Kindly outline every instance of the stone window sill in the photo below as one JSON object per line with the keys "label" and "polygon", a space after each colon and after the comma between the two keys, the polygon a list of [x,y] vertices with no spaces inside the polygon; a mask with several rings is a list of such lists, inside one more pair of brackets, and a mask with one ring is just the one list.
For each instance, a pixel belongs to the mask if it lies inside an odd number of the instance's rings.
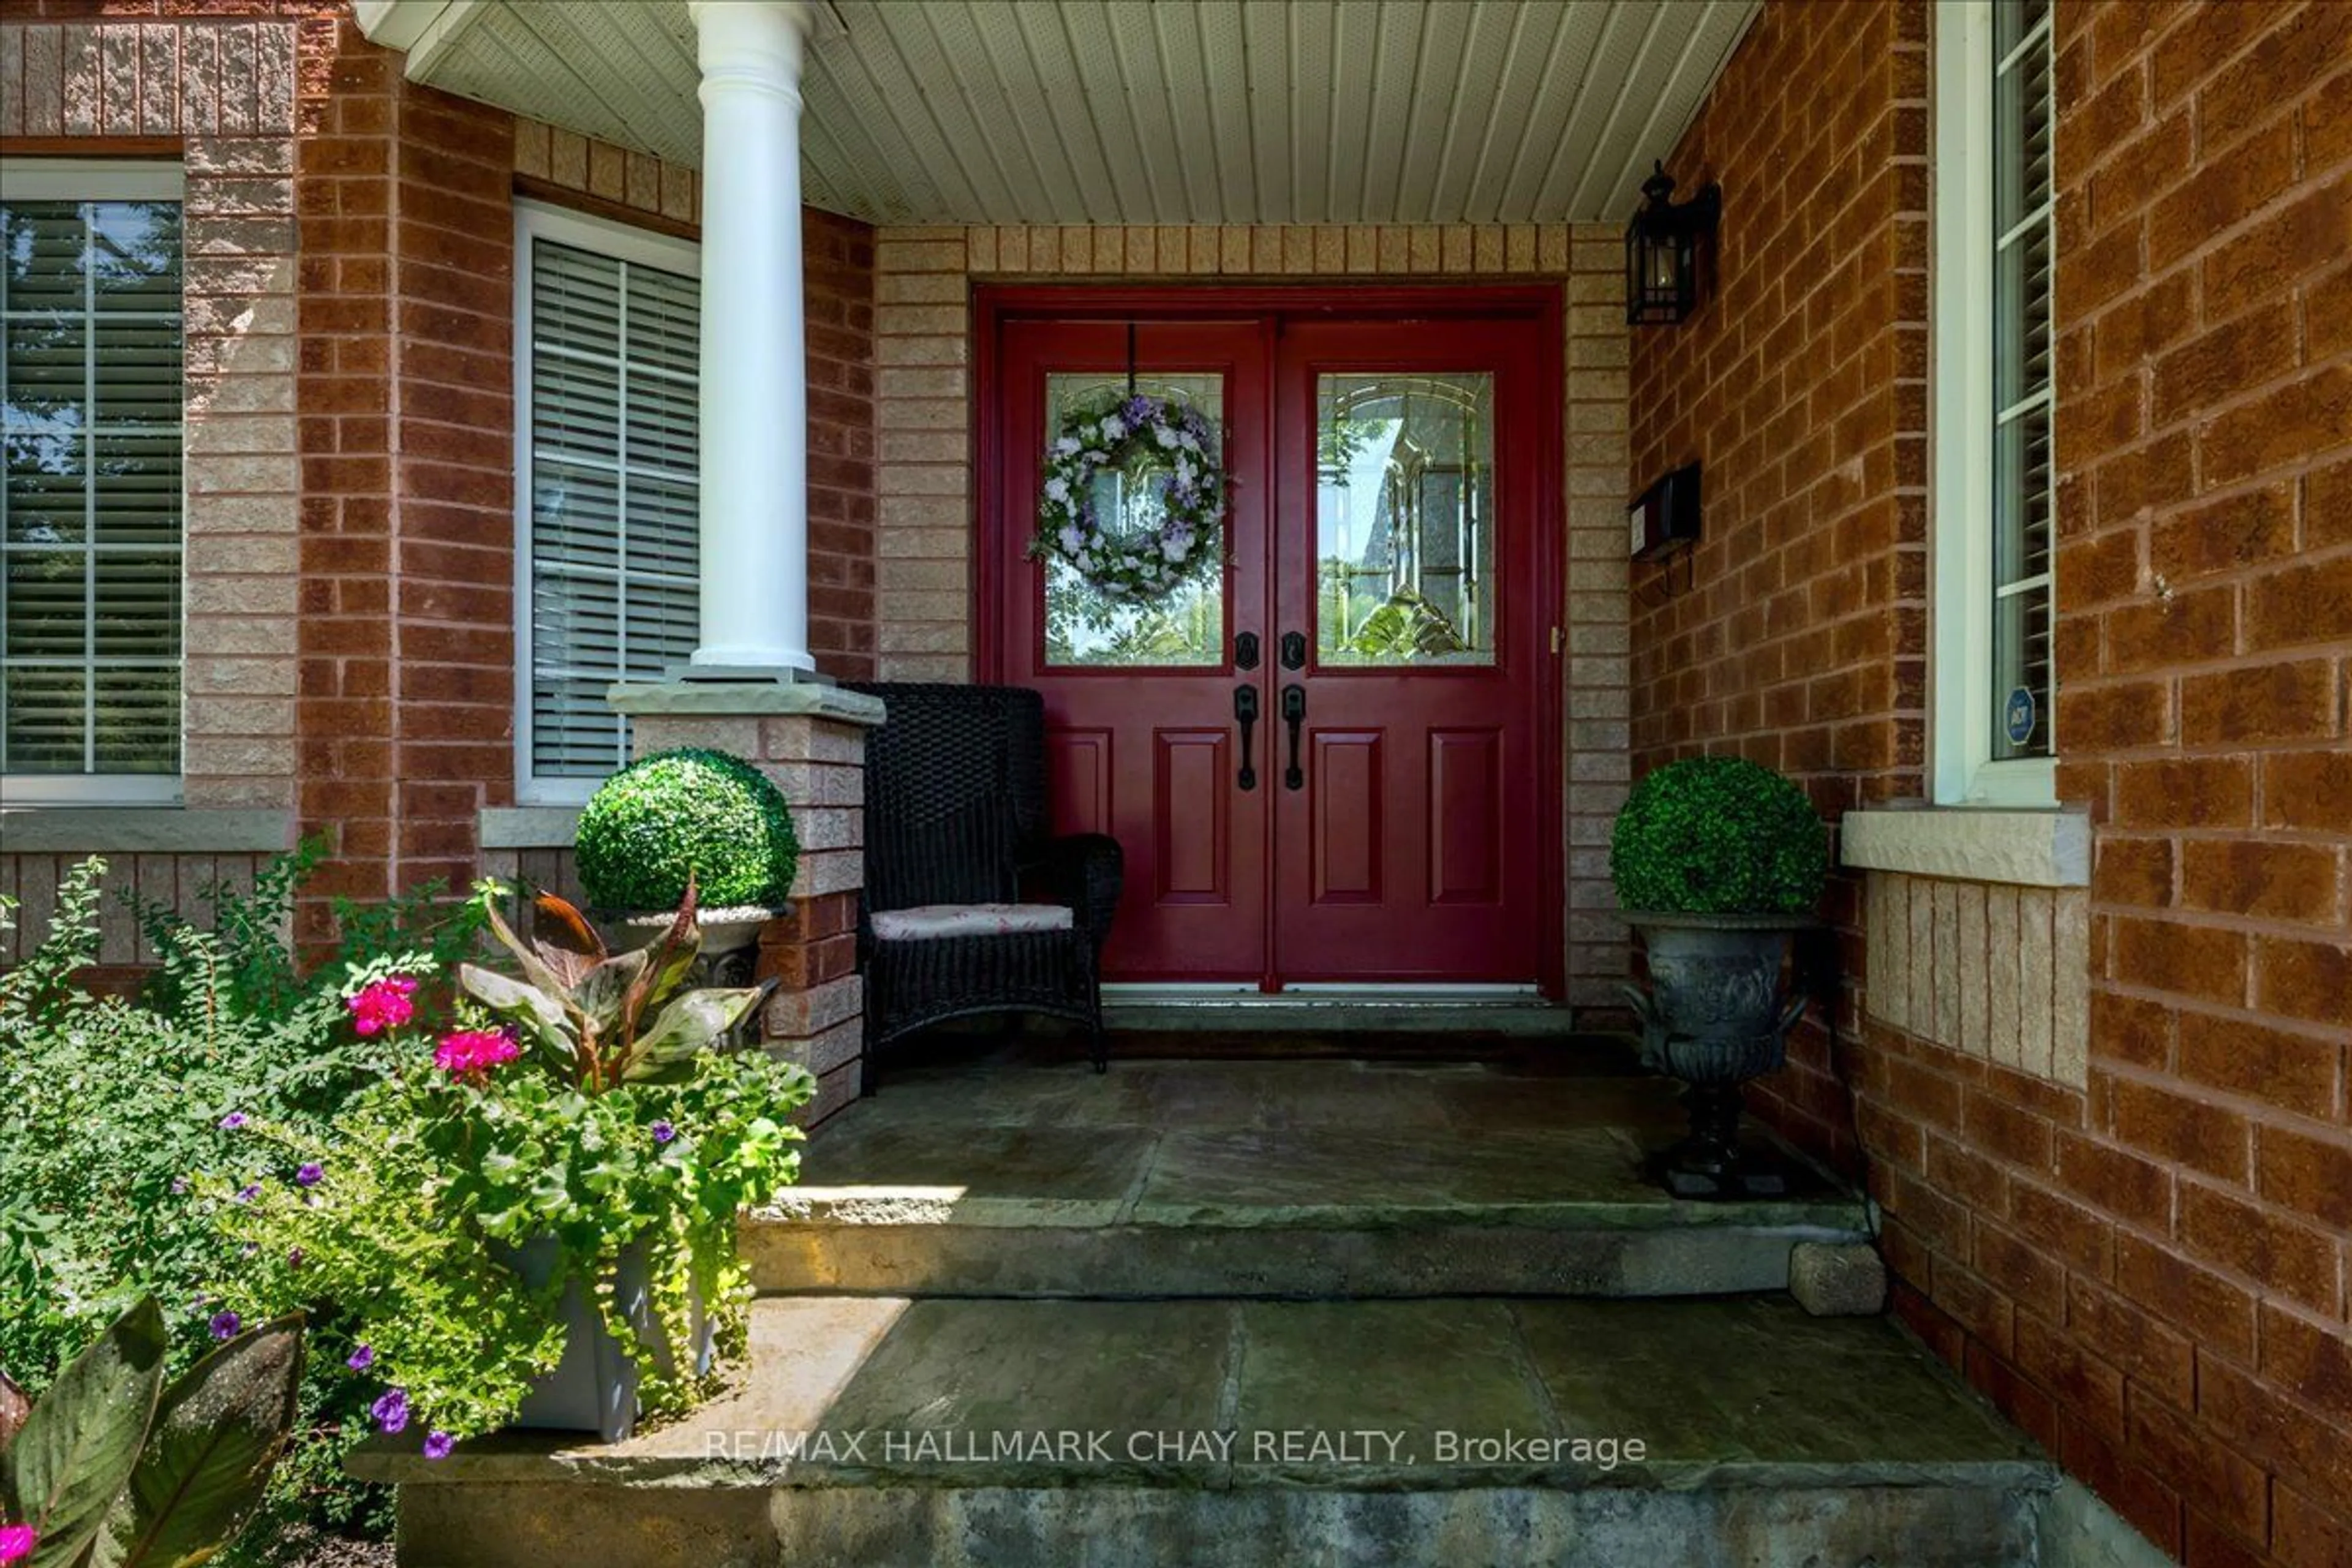
{"label": "stone window sill", "polygon": [[289,851],[293,844],[293,817],[289,811],[265,809],[214,809],[128,805],[100,808],[21,807],[0,811],[0,854],[278,854]]}
{"label": "stone window sill", "polygon": [[568,848],[573,846],[581,807],[574,805],[544,805],[483,809],[479,815],[478,830],[480,847],[487,849],[527,849]]}
{"label": "stone window sill", "polygon": [[2087,887],[2090,881],[2092,833],[2089,816],[2080,811],[2002,809],[1983,806],[1848,811],[1839,823],[1843,862],[1846,867],[1941,879],[2039,887]]}

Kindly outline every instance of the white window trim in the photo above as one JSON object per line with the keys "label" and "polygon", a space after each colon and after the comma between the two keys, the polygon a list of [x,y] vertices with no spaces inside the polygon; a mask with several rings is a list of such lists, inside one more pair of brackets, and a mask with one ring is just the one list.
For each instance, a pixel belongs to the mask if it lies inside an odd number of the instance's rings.
{"label": "white window trim", "polygon": [[[104,158],[0,158],[0,189],[10,201],[185,201],[185,169],[178,163]],[[51,806],[177,806],[184,798],[184,773],[165,774],[18,774],[0,776],[0,803],[9,808]],[[184,467],[182,510],[183,629],[181,654],[183,672],[186,663],[185,591],[190,534]],[[189,738],[184,683],[181,700],[180,740],[183,770]],[[184,385],[182,450],[185,452],[185,405]],[[182,235],[184,268],[187,251],[184,211]]]}
{"label": "white window trim", "polygon": [[2055,757],[1992,760],[1992,541],[1994,450],[1990,416],[1993,382],[1993,8],[1977,0],[1937,0],[1934,40],[1931,377],[1933,500],[1930,615],[1930,794],[1937,805],[2032,808],[2056,806]]}
{"label": "white window trim", "polygon": [[539,777],[532,772],[532,499],[530,389],[533,384],[531,309],[533,242],[540,238],[627,262],[699,278],[699,247],[695,242],[539,202],[520,199],[515,203],[514,388],[515,689],[514,750],[516,801],[525,806],[583,805],[601,781],[592,778]]}

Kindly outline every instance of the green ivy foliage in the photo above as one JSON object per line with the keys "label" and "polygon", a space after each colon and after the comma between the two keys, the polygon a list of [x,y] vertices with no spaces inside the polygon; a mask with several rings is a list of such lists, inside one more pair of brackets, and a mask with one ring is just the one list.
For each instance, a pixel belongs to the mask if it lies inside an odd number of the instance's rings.
{"label": "green ivy foliage", "polygon": [[784,902],[797,868],[798,845],[785,800],[772,782],[748,763],[721,752],[684,747],[643,758],[613,775],[596,791],[580,815],[575,843],[578,873],[590,903],[602,909],[636,910],[672,910],[683,901],[690,873],[704,910],[749,905],[774,906]]}
{"label": "green ivy foliage", "polygon": [[1811,915],[1820,903],[1828,870],[1826,833],[1822,820],[1805,795],[1787,777],[1737,755],[1685,758],[1654,770],[1635,785],[1615,821],[1610,863],[1621,909],[1697,914]]}
{"label": "green ivy foliage", "polygon": [[[243,1130],[267,1174],[241,1189],[215,1183],[205,1196],[225,1230],[252,1249],[229,1299],[261,1313],[325,1300],[347,1303],[334,1344],[346,1367],[364,1344],[366,1363],[348,1374],[371,1402],[397,1387],[410,1413],[406,1442],[440,1431],[457,1440],[496,1429],[511,1418],[533,1380],[554,1368],[565,1342],[556,1303],[567,1278],[593,1280],[609,1328],[641,1363],[640,1398],[650,1412],[679,1408],[707,1390],[689,1368],[643,1347],[610,1291],[619,1255],[633,1246],[646,1250],[656,1317],[670,1346],[687,1345],[696,1301],[716,1317],[722,1345],[740,1344],[749,1289],[734,1244],[738,1209],[768,1202],[796,1174],[800,1132],[785,1120],[814,1088],[806,1072],[757,1050],[709,1053],[678,1083],[626,1085],[590,1095],[519,1060],[479,1083],[457,1080],[434,1068],[427,1045],[415,1042],[401,1072],[355,1100],[324,1137],[257,1121]],[[536,1290],[509,1266],[505,1251],[544,1237],[556,1241],[562,1263]]]}

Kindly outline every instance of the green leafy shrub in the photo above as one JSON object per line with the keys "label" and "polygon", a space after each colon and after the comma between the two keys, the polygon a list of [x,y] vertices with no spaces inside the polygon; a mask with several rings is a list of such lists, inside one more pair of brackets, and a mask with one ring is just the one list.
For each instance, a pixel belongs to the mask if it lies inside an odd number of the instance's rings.
{"label": "green leafy shrub", "polygon": [[1804,794],[1785,776],[1736,755],[1682,759],[1651,772],[1633,789],[1614,823],[1610,865],[1620,905],[1626,910],[1700,914],[1810,915],[1819,904],[1827,876],[1827,840],[1822,820]]}
{"label": "green leafy shrub", "polygon": [[610,910],[671,910],[683,901],[691,877],[704,908],[782,904],[796,869],[798,846],[785,800],[772,782],[746,762],[719,752],[682,748],[643,758],[614,774],[597,790],[582,812],[575,840],[578,873],[590,904]]}

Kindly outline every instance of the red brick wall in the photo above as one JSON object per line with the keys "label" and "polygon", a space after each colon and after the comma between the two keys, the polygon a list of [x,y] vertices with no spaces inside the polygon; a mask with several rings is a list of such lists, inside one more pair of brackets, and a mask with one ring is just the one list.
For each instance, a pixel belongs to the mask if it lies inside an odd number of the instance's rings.
{"label": "red brick wall", "polygon": [[804,208],[803,255],[808,373],[809,642],[820,670],[845,679],[871,679],[876,675],[876,431],[874,327],[875,256],[872,226],[859,220]]}
{"label": "red brick wall", "polygon": [[2057,1119],[2064,1228],[2043,1250],[2069,1271],[2069,1317],[2032,1327],[2064,1367],[2085,1358],[2098,1383],[2072,1386],[2025,1363],[2026,1307],[2019,1303],[2017,1363],[2053,1406],[2068,1448],[2097,1457],[2137,1523],[2190,1562],[2352,1563],[2352,1334],[2346,1323],[2352,1152],[2346,1093],[2352,1026],[2352,762],[2345,716],[2352,673],[2352,5],[2278,1],[2128,7],[2062,0],[2059,21],[2059,397],[2062,798],[2089,802],[2100,824],[2092,954],[2095,1063],[2081,1128]]}
{"label": "red brick wall", "polygon": [[[1759,1110],[1810,1148],[1867,1167],[1905,1318],[2156,1543],[2192,1564],[2352,1563],[2352,1332],[2346,1321],[2352,1181],[2347,1054],[2352,1050],[2352,763],[2346,726],[2352,670],[2352,6],[2267,0],[2148,5],[2061,0],[2059,71],[2060,795],[2095,813],[2090,1084],[2075,1092],[1844,1014],[1836,1055],[1805,1039]],[[1669,167],[1727,183],[1722,291],[1697,320],[1635,336],[1633,483],[1692,456],[1707,460],[1707,531],[1692,587],[1635,614],[1635,741],[1643,767],[1690,750],[1738,750],[1797,773],[1827,808],[1921,790],[1925,658],[1925,300],[1926,5],[1836,7],[1771,0]],[[1865,973],[1850,888],[1832,896],[1845,973]]]}
{"label": "red brick wall", "polygon": [[298,675],[298,818],[303,834],[325,836],[330,853],[298,918],[298,936],[313,942],[329,935],[330,898],[381,899],[387,891],[394,816],[392,719],[394,637],[388,616],[392,543],[392,214],[394,183],[392,134],[401,83],[396,57],[366,45],[351,24],[330,18],[305,24],[302,43],[303,135],[298,149],[299,377],[297,383],[302,496]]}
{"label": "red brick wall", "polygon": [[301,830],[327,837],[331,852],[301,918],[306,940],[325,935],[331,895],[372,899],[436,878],[461,889],[474,874],[477,812],[512,798],[511,123],[508,114],[406,83],[395,55],[369,45],[347,21],[316,42],[331,64],[315,80],[314,123],[299,147],[301,416],[304,507],[299,734]]}
{"label": "red brick wall", "polygon": [[[1726,187],[1716,289],[1689,322],[1633,331],[1631,489],[1686,461],[1703,462],[1704,534],[1694,562],[1667,573],[1636,568],[1633,633],[1633,735],[1637,773],[1689,752],[1736,752],[1795,776],[1824,811],[1921,791],[1924,734],[1927,28],[1923,5],[1856,2],[1767,5],[1667,165],[1689,192],[1708,178]],[[1842,1159],[1853,1144],[1853,1121],[1825,1029],[1811,1024],[1791,1039],[1790,1068],[1754,1091],[1765,1114]],[[1828,904],[1849,973],[1859,973],[1859,883],[1841,879]],[[1850,994],[1840,1004],[1839,1032],[1849,1037],[1859,1020]]]}

